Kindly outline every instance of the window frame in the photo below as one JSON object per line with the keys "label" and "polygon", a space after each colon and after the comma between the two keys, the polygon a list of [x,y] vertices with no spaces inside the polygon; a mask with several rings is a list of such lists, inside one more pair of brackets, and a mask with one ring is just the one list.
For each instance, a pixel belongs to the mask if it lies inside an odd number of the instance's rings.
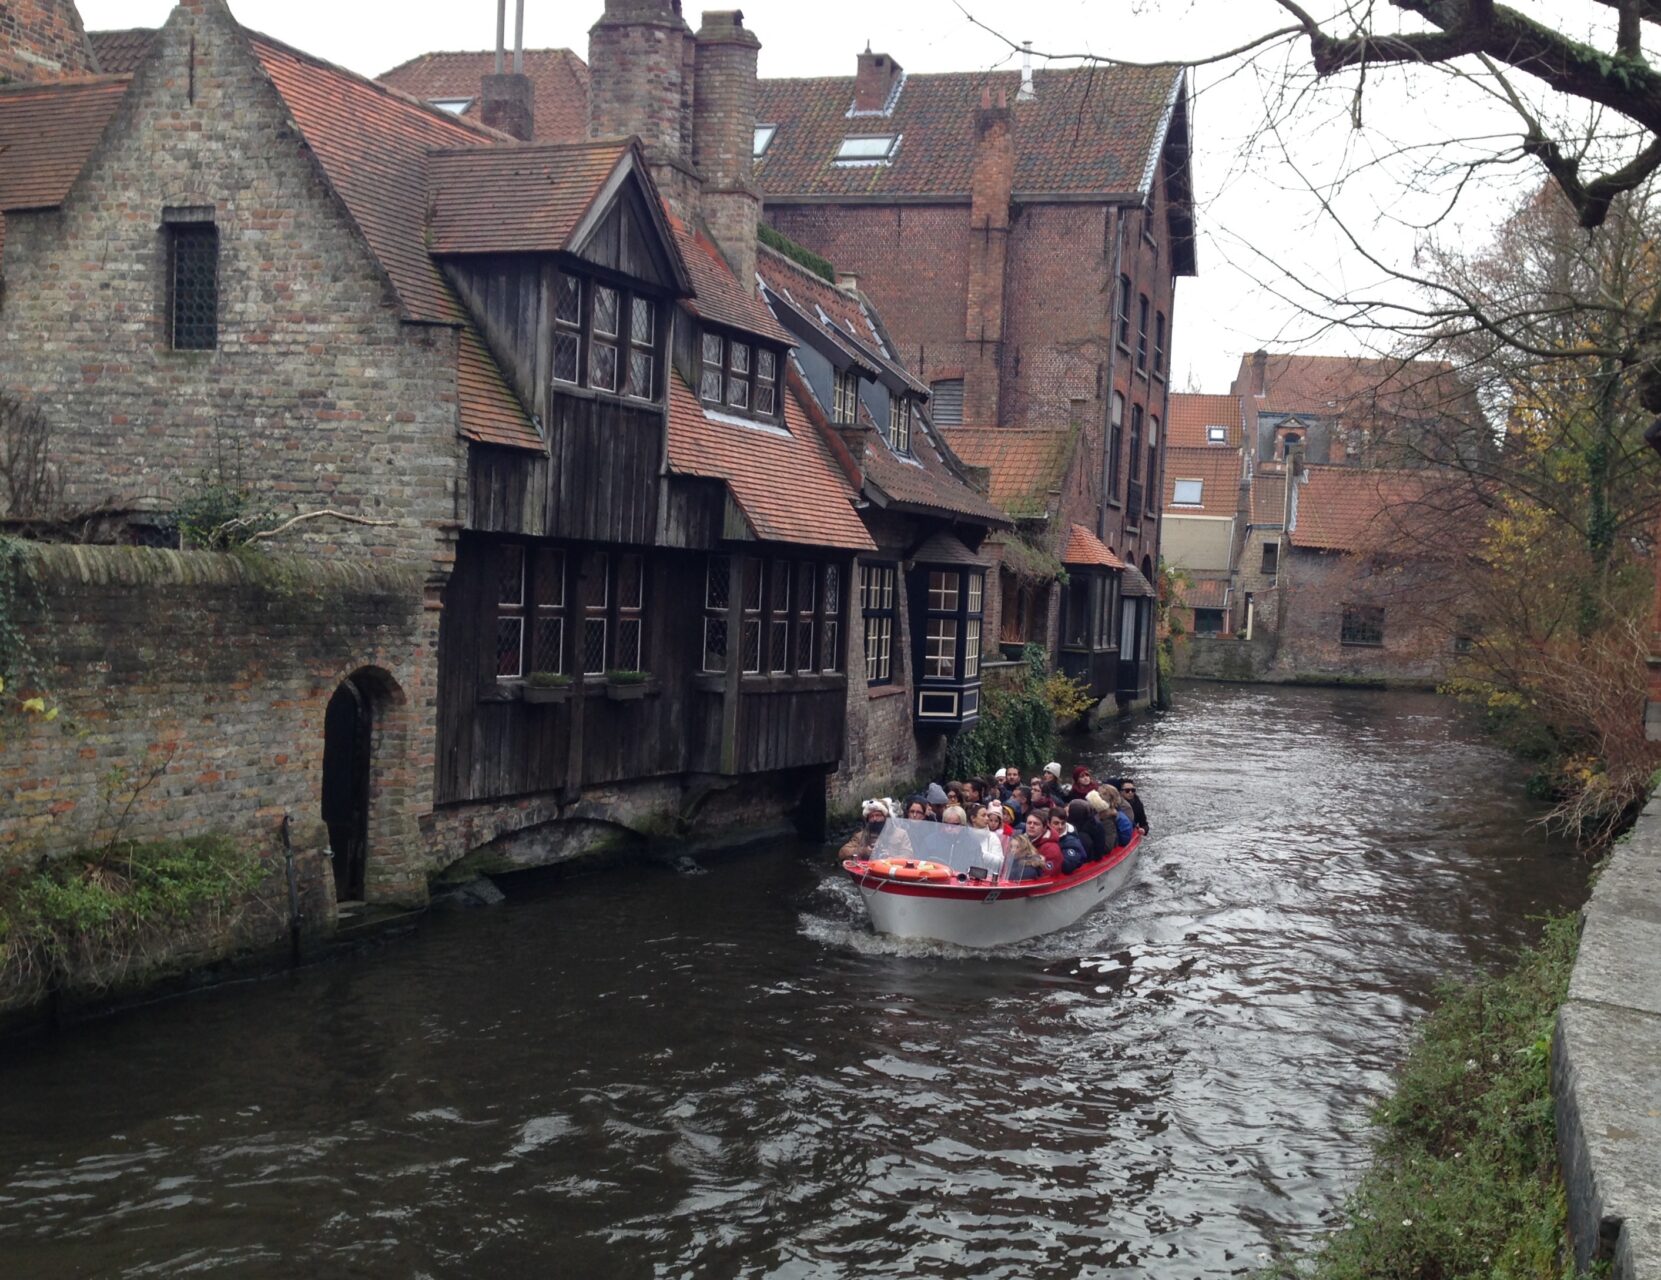
{"label": "window frame", "polygon": [[1156,310],[1155,319],[1155,335],[1153,359],[1153,376],[1163,381],[1166,373],[1167,341],[1167,319],[1164,312]]}
{"label": "window frame", "polygon": [[1384,606],[1353,602],[1345,602],[1341,604],[1340,623],[1340,645],[1348,647],[1384,648],[1386,643],[1386,611]]}
{"label": "window frame", "polygon": [[1209,424],[1206,427],[1208,445],[1227,445],[1228,429],[1225,425]]}
{"label": "window frame", "polygon": [[853,370],[833,369],[833,389],[832,424],[838,426],[853,426],[858,420],[860,376]]}
{"label": "window frame", "polygon": [[[921,659],[917,673],[919,686],[962,686],[979,681],[980,645],[984,635],[984,609],[986,597],[986,568],[926,563],[918,565],[922,601],[922,633],[919,638]],[[937,665],[944,661],[938,643],[949,637],[952,643],[950,673],[942,674]]]}
{"label": "window frame", "polygon": [[[548,315],[554,347],[549,351],[549,381],[555,394],[576,389],[590,394],[639,403],[662,404],[664,393],[665,342],[667,330],[665,300],[658,292],[637,288],[633,283],[611,275],[574,270],[561,264],[557,269]],[[595,328],[596,301],[602,289],[617,297],[616,332],[608,335]],[[614,387],[608,387],[595,383],[596,348],[609,348],[615,352]],[[560,338],[576,339],[576,379],[561,376],[558,355]],[[634,339],[634,318],[637,305],[648,307],[652,318],[652,334],[648,343]],[[560,314],[561,290],[568,281],[578,286],[577,320],[573,321]],[[636,386],[634,356],[638,354],[649,356],[650,387],[645,394]]]}
{"label": "window frame", "polygon": [[1141,293],[1138,297],[1138,324],[1135,368],[1138,373],[1146,376],[1148,369],[1150,308],[1151,304],[1148,295]]}
{"label": "window frame", "polygon": [[757,122],[754,127],[752,139],[752,160],[758,160],[764,157],[777,136],[779,126],[774,123],[765,123]]}
{"label": "window frame", "polygon": [[[697,335],[698,378],[696,394],[706,409],[773,425],[783,423],[784,350],[757,337],[711,326],[703,326]],[[706,393],[706,380],[718,371],[721,379],[721,397],[713,400]],[[772,411],[757,410],[758,388],[770,390],[772,402]],[[720,364],[708,360],[710,341],[720,342]],[[762,377],[763,354],[770,356],[771,377]],[[744,403],[734,403],[734,386],[743,386]],[[735,359],[734,351],[745,352],[742,362]]]}
{"label": "window frame", "polygon": [[[901,141],[901,134],[895,133],[878,135],[849,135],[842,138],[833,157],[833,164],[846,166],[880,164],[891,161]],[[883,144],[880,151],[874,149],[860,144]]]}
{"label": "window frame", "polygon": [[895,452],[906,457],[912,456],[912,439],[915,425],[914,418],[916,409],[910,397],[900,396],[890,400],[890,416],[889,443]]}
{"label": "window frame", "polygon": [[[184,352],[212,351],[219,349],[220,319],[220,237],[217,223],[210,217],[179,217],[169,219],[163,223],[166,241],[166,280],[165,319],[168,350]],[[180,343],[181,303],[187,301],[180,287],[181,270],[185,263],[184,246],[199,239],[207,244],[208,279],[206,287],[211,293],[211,319],[205,322],[198,320],[189,322],[190,327],[208,326],[207,339]]]}
{"label": "window frame", "polygon": [[1126,399],[1122,392],[1114,391],[1110,399],[1108,490],[1108,500],[1116,504],[1120,499],[1123,466],[1121,460],[1123,445],[1124,417],[1126,405]]}
{"label": "window frame", "polygon": [[[1204,505],[1203,493],[1204,479],[1180,478],[1173,480],[1172,506],[1199,507]],[[1193,486],[1190,497],[1184,497],[1183,486]]]}
{"label": "window frame", "polygon": [[1131,302],[1134,292],[1134,287],[1129,274],[1120,274],[1119,281],[1116,333],[1116,344],[1126,352],[1130,353],[1131,325]]}
{"label": "window frame", "polygon": [[893,562],[860,562],[859,583],[862,630],[865,643],[866,685],[871,688],[890,686],[895,683],[894,634],[897,629],[898,566]]}
{"label": "window frame", "polygon": [[[646,672],[649,656],[650,564],[642,552],[586,551],[570,544],[499,541],[492,546],[493,579],[499,589],[504,580],[504,556],[517,556],[520,601],[493,600],[491,605],[497,662],[493,683],[498,686],[522,683],[534,674],[547,673],[591,681],[613,670]],[[510,620],[517,622],[516,671],[502,670],[502,622]],[[603,664],[598,670],[590,669],[586,659],[590,622],[603,627]],[[637,563],[639,590],[635,605],[624,600],[621,577],[625,561]],[[625,664],[620,647],[627,625],[635,625],[638,639],[633,666]],[[542,630],[546,624],[557,628],[552,665],[547,664]],[[603,574],[603,600],[590,594],[595,568]],[[557,563],[557,573],[544,573],[548,564]]]}
{"label": "window frame", "polygon": [[1270,578],[1278,577],[1278,559],[1279,545],[1278,541],[1265,541],[1262,545],[1262,552],[1260,564],[1260,572],[1262,576]]}

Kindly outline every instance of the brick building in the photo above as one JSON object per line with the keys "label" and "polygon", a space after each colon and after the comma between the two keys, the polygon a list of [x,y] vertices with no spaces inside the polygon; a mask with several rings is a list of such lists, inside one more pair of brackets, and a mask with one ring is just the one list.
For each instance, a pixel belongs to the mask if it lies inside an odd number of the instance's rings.
{"label": "brick building", "polygon": [[[791,812],[811,823],[832,796],[914,775],[941,742],[929,720],[972,721],[986,570],[975,548],[1005,518],[974,491],[921,410],[928,391],[894,361],[873,312],[844,290],[819,293],[845,337],[782,325],[783,296],[815,296],[781,259],[762,298],[750,163],[757,41],[734,13],[710,14],[694,34],[668,1],[611,0],[593,32],[591,139],[556,145],[515,140],[483,119],[533,134],[536,93],[528,75],[484,78],[477,119],[418,101],[240,27],[222,0],[185,0],[158,32],[110,38],[127,72],[0,88],[0,211],[0,388],[50,424],[55,512],[0,511],[0,519],[112,542],[95,576],[55,589],[38,624],[73,637],[46,679],[91,735],[80,744],[39,727],[0,756],[19,802],[0,818],[0,859],[37,857],[41,840],[94,842],[107,830],[98,779],[164,761],[131,834],[176,834],[210,814],[269,851],[286,814],[302,855],[331,850],[341,898],[420,899],[430,873],[477,849],[509,862],[539,863],[641,830],[732,831]],[[273,533],[250,578],[209,553],[160,549],[204,497],[302,518]],[[897,698],[847,669],[868,638],[876,569],[899,578]],[[837,426],[814,390],[814,340],[849,352],[863,417]],[[91,655],[144,650],[131,601],[146,590],[181,640],[148,664]],[[285,610],[314,620],[304,635],[267,625]]]}
{"label": "brick building", "polygon": [[88,40],[73,0],[8,0],[0,9],[0,85],[16,81],[44,81],[62,77],[98,73],[101,69]]}
{"label": "brick building", "polygon": [[[1147,580],[1155,580],[1160,556],[1160,495],[1175,279],[1195,271],[1187,77],[1180,70],[1119,68],[912,76],[892,56],[868,50],[857,56],[854,76],[759,81],[752,139],[755,190],[764,197],[766,223],[829,261],[873,302],[886,319],[896,358],[930,388],[933,421],[944,428],[1082,429],[1070,461],[1087,496],[1075,519]],[[1128,657],[1123,676],[1097,682],[1127,705],[1150,696],[1150,671]],[[1126,616],[1143,630],[1126,654],[1148,645],[1154,609],[1110,603],[1104,612],[1113,649]],[[444,90],[422,59],[387,73],[386,82],[433,100]],[[484,71],[488,53],[431,55],[449,68]],[[1071,520],[1047,529],[1046,558],[1063,552]],[[553,120],[537,127],[553,140],[561,129]],[[1060,654],[1059,634],[1036,637]]]}

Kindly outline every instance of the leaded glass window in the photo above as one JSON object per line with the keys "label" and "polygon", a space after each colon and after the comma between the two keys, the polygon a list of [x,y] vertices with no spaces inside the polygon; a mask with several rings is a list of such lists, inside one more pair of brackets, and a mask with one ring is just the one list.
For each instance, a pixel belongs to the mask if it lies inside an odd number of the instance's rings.
{"label": "leaded glass window", "polygon": [[607,668],[607,657],[609,558],[605,553],[599,553],[593,557],[583,577],[583,671],[585,675],[603,674]]}
{"label": "leaded glass window", "polygon": [[497,562],[495,670],[498,679],[518,679],[524,675],[525,608],[525,548],[516,544],[506,544],[499,547]]}
{"label": "leaded glass window", "polygon": [[215,225],[209,222],[168,223],[169,277],[168,303],[169,340],[172,348],[178,350],[211,350],[217,346],[218,285],[217,280],[218,237]]}
{"label": "leaded glass window", "polygon": [[555,327],[552,374],[555,380],[574,384],[579,381],[582,328],[583,296],[583,281],[578,277],[561,274],[555,288]]}

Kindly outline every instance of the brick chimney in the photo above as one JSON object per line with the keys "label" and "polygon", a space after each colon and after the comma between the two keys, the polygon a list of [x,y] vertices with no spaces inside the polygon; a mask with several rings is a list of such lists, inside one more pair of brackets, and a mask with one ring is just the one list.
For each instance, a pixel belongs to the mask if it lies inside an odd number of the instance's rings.
{"label": "brick chimney", "polygon": [[0,8],[0,81],[39,81],[96,71],[97,67],[74,0],[7,0]]}
{"label": "brick chimney", "polygon": [[525,0],[517,0],[513,58],[510,70],[506,61],[506,16],[507,0],[498,0],[497,40],[493,73],[483,77],[481,88],[481,119],[486,126],[497,129],[522,141],[530,141],[534,134],[534,90],[529,77],[524,73],[523,34]]}
{"label": "brick chimney", "polygon": [[861,113],[882,113],[887,107],[895,86],[902,75],[902,68],[890,55],[872,52],[868,42],[866,50],[858,56],[853,111]]}
{"label": "brick chimney", "polygon": [[990,89],[983,89],[981,105],[976,114],[976,148],[971,190],[971,241],[964,339],[971,350],[965,366],[964,423],[988,426],[999,421],[1005,277],[1015,163],[1013,112],[1003,91],[994,102]]}
{"label": "brick chimney", "polygon": [[676,213],[683,217],[694,217],[698,206],[698,174],[691,161],[695,48],[692,34],[682,17],[680,0],[605,0],[604,13],[590,30],[588,65],[590,73],[589,138],[602,139],[639,136],[657,185]]}
{"label": "brick chimney", "polygon": [[1252,370],[1250,390],[1251,394],[1258,398],[1263,398],[1266,394],[1266,383],[1267,351],[1260,349],[1253,354],[1252,361]]}
{"label": "brick chimney", "polygon": [[701,205],[704,221],[746,292],[755,292],[757,229],[763,202],[752,181],[759,39],[744,27],[742,11],[705,11],[695,39],[692,159],[703,180]]}

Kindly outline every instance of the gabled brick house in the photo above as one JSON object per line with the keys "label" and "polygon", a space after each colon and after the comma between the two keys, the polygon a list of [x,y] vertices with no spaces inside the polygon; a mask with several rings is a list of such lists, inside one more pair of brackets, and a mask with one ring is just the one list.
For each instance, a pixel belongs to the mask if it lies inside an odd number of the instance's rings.
{"label": "gabled brick house", "polygon": [[[420,898],[428,873],[481,846],[510,861],[545,861],[632,827],[696,829],[713,795],[726,832],[789,811],[821,815],[869,690],[847,674],[858,558],[879,549],[861,509],[911,556],[948,530],[966,553],[1002,516],[970,490],[944,447],[901,460],[833,428],[791,352],[801,341],[757,293],[755,199],[747,188],[756,41],[730,13],[685,30],[666,76],[692,69],[705,106],[682,134],[630,118],[629,75],[661,85],[631,55],[657,18],[620,5],[596,26],[592,76],[609,96],[590,143],[528,145],[240,28],[221,0],[188,0],[146,42],[129,76],[0,89],[0,138],[51,137],[5,173],[0,387],[50,416],[65,507],[96,510],[117,539],[159,542],[181,505],[212,482],[304,518],[266,546],[378,591],[376,612],[349,613],[274,645],[265,607],[197,599],[226,576],[198,552],[134,551],[136,582],[160,574],[159,608],[224,619],[209,638],[186,627],[138,667],[98,660],[128,643],[120,609],[84,612],[113,582],[52,597],[74,612],[75,664],[56,671],[65,704],[107,726],[77,755],[38,735],[18,768],[55,774],[0,822],[8,854],[45,821],[65,842],[97,834],[96,779],[120,762],[167,756],[143,821],[173,830],[202,810],[269,849],[285,813],[301,851],[333,848],[339,897]],[[914,775],[939,738],[918,735],[909,661],[898,725],[860,738],[865,755],[835,791]],[[922,401],[927,391],[886,358],[875,372]],[[974,574],[948,551],[964,622]],[[947,683],[966,693],[966,648]]]}

